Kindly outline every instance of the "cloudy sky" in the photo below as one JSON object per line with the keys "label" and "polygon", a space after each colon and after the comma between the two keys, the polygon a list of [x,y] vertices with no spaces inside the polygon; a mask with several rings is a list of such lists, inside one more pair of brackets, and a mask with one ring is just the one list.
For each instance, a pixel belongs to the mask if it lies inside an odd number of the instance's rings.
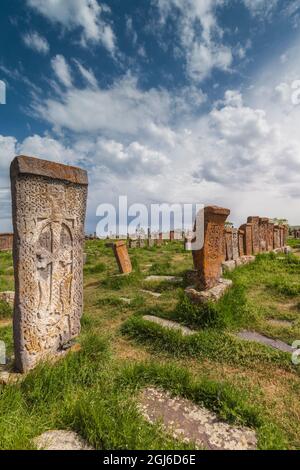
{"label": "cloudy sky", "polygon": [[0,231],[11,230],[8,167],[15,154],[26,154],[83,167],[89,171],[90,185],[87,229],[94,232],[97,221],[95,208],[101,203],[115,203],[120,195],[127,195],[130,203],[199,203],[220,205],[231,209],[230,220],[238,225],[249,215],[285,217],[293,224],[300,223],[300,130],[300,0],[105,0],[2,0],[0,23],[0,79],[7,84],[7,104],[0,107]]}

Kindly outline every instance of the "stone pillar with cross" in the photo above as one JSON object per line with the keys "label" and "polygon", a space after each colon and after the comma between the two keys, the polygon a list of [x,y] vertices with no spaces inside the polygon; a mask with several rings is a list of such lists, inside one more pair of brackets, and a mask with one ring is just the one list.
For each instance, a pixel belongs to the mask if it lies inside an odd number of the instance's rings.
{"label": "stone pillar with cross", "polygon": [[14,334],[15,366],[21,372],[25,372],[35,366],[40,361],[58,353],[73,339],[79,334],[83,303],[83,245],[88,181],[87,174],[84,170],[31,157],[21,156],[15,158],[11,165],[11,179],[14,234],[15,305],[14,310]]}

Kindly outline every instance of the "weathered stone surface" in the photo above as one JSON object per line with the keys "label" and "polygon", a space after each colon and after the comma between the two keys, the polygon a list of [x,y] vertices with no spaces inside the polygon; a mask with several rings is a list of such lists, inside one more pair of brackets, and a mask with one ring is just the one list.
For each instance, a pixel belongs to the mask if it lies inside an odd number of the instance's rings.
{"label": "weathered stone surface", "polygon": [[11,251],[13,247],[13,234],[9,233],[0,233],[0,251]]}
{"label": "weathered stone surface", "polygon": [[260,252],[267,252],[268,250],[268,231],[269,219],[267,218],[259,218],[259,224],[260,244]]}
{"label": "weathered stone surface", "polygon": [[239,265],[243,265],[251,263],[255,261],[255,256],[251,255],[252,256],[244,256],[240,257],[238,261]]}
{"label": "weathered stone surface", "polygon": [[225,227],[225,259],[226,261],[230,261],[233,260],[233,231],[231,227]]}
{"label": "weathered stone surface", "polygon": [[252,231],[253,225],[250,223],[249,223],[242,225],[240,228],[240,230],[244,232],[244,255],[249,256],[251,256],[253,252],[253,248]]}
{"label": "weathered stone surface", "polygon": [[245,254],[244,248],[245,242],[245,232],[243,230],[239,229],[238,232],[238,242],[239,252],[239,256],[244,256]]}
{"label": "weathered stone surface", "polygon": [[170,241],[174,241],[175,237],[175,233],[172,229],[172,231],[170,231],[170,238],[169,236],[170,240]]}
{"label": "weathered stone surface", "polygon": [[252,254],[256,255],[260,253],[260,238],[259,221],[259,217],[255,217],[251,216],[247,219],[248,224],[252,224]]}
{"label": "weathered stone surface", "polygon": [[87,194],[87,173],[83,170],[30,157],[21,156],[14,159],[11,166],[11,179],[13,210],[15,289],[16,293],[14,315],[14,340],[16,368],[22,373],[34,367],[38,361],[56,353],[67,343],[79,334],[83,303],[83,290],[82,285],[84,228]]}
{"label": "weathered stone surface", "polygon": [[232,281],[227,279],[220,279],[217,285],[216,285],[210,289],[200,291],[193,287],[189,287],[184,290],[186,294],[192,302],[199,304],[203,304],[209,302],[215,302],[219,300],[232,285]]}
{"label": "weathered stone surface", "polygon": [[130,259],[127,248],[127,243],[124,241],[120,241],[113,244],[113,249],[116,260],[121,274],[128,274],[132,272],[132,267]]}
{"label": "weathered stone surface", "polygon": [[[214,206],[209,206],[204,208],[204,245],[202,249],[192,251],[194,264],[194,268],[198,271],[198,277],[196,287],[198,289],[209,289],[215,286],[219,282],[221,274],[221,265],[224,260],[224,225],[227,218],[230,213],[231,212],[227,209]],[[197,236],[197,239],[201,239],[201,234],[199,231],[203,228],[197,225],[196,230],[198,231]]]}
{"label": "weathered stone surface", "polygon": [[139,409],[146,420],[151,423],[161,422],[165,431],[171,434],[174,438],[183,440],[184,442],[195,444],[198,449],[219,450],[255,450],[257,445],[257,440],[255,432],[249,428],[230,425],[219,418],[215,413],[188,400],[180,397],[173,397],[167,392],[153,388],[147,388],[142,392],[139,404]]}
{"label": "weathered stone surface", "polygon": [[236,267],[236,261],[232,260],[228,261],[226,261],[222,263],[222,267],[223,273],[228,272],[232,272]]}
{"label": "weathered stone surface", "polygon": [[275,340],[271,338],[267,337],[256,332],[248,331],[242,331],[238,333],[238,337],[245,340],[257,342],[281,351],[290,353],[294,352],[294,349],[289,345],[279,340]]}
{"label": "weathered stone surface", "polygon": [[234,228],[232,231],[232,238],[233,256],[233,260],[237,260],[239,256],[239,245],[238,234],[238,230]]}
{"label": "weathered stone surface", "polygon": [[270,222],[269,221],[268,228],[268,232],[267,230],[268,235],[267,242],[267,251],[272,251],[274,248],[274,228],[275,224]]}
{"label": "weathered stone surface", "polygon": [[275,225],[274,228],[274,248],[275,250],[281,248],[280,230],[280,226],[279,225]]}
{"label": "weathered stone surface", "polygon": [[198,332],[194,331],[187,327],[183,326],[176,322],[168,320],[158,317],[150,315],[146,315],[142,317],[144,320],[149,321],[153,323],[159,324],[159,325],[164,327],[165,328],[174,330],[179,331],[181,332],[183,336],[189,336],[194,334]]}
{"label": "weathered stone surface", "polygon": [[152,276],[147,276],[145,280],[148,282],[173,282],[178,283],[176,282],[181,282],[184,280],[180,277],[172,276],[154,275],[150,275]]}
{"label": "weathered stone surface", "polygon": [[77,451],[82,451],[93,450],[78,434],[72,431],[58,430],[51,430],[53,431],[48,431],[37,437],[33,440],[35,447],[39,450],[46,450],[53,451],[51,450],[66,451],[70,450]]}
{"label": "weathered stone surface", "polygon": [[3,292],[0,292],[0,300],[1,300],[7,303],[12,306],[14,305],[15,296],[15,292],[13,291],[7,291]]}

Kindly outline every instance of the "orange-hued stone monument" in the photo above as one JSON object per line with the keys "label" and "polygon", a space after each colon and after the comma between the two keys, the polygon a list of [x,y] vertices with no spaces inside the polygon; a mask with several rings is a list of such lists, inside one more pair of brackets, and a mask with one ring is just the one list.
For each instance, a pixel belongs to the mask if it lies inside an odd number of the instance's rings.
{"label": "orange-hued stone monument", "polygon": [[[196,278],[196,288],[202,290],[210,289],[217,285],[220,280],[221,274],[221,265],[224,259],[224,225],[226,220],[230,213],[231,210],[215,206],[209,206],[204,208],[204,246],[198,250],[193,250],[192,254],[193,254],[194,267],[197,273]],[[203,228],[197,226],[197,232]]]}
{"label": "orange-hued stone monument", "polygon": [[245,242],[244,241],[245,235],[245,231],[241,229],[239,229],[238,232],[238,241],[239,253],[239,257],[244,256],[245,254],[244,246]]}
{"label": "orange-hued stone monument", "polygon": [[280,232],[281,232],[280,227],[279,225],[275,225],[274,228],[274,249],[279,249],[281,247]]}
{"label": "orange-hued stone monument", "polygon": [[253,255],[256,255],[260,253],[260,238],[259,219],[261,219],[257,216],[253,217],[254,216],[250,216],[249,218],[248,216],[247,222],[252,225],[252,249]]}
{"label": "orange-hued stone monument", "polygon": [[259,227],[260,247],[260,252],[267,252],[268,250],[268,231],[269,219],[267,218],[259,218]]}
{"label": "orange-hued stone monument", "polygon": [[132,267],[130,258],[128,252],[127,245],[125,241],[120,241],[113,244],[113,249],[116,260],[121,274],[128,274],[132,272]]}
{"label": "orange-hued stone monument", "polygon": [[11,233],[0,233],[0,251],[11,251],[13,247],[13,234]]}
{"label": "orange-hued stone monument", "polygon": [[251,256],[253,252],[253,246],[252,233],[253,225],[250,223],[248,223],[243,225],[239,228],[244,232],[244,255],[249,256]]}
{"label": "orange-hued stone monument", "polygon": [[267,239],[268,251],[272,251],[274,248],[274,223],[269,222],[268,225],[268,235]]}
{"label": "orange-hued stone monument", "polygon": [[225,227],[224,232],[225,252],[225,259],[226,261],[230,261],[233,260],[233,229],[230,227]]}

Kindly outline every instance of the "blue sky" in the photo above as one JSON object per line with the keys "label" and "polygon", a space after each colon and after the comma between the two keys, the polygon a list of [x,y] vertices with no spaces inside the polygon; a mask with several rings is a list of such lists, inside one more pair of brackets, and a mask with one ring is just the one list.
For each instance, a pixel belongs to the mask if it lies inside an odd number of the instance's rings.
{"label": "blue sky", "polygon": [[231,220],[237,224],[242,223],[248,215],[287,217],[291,223],[300,223],[299,202],[300,139],[298,127],[300,108],[298,91],[300,76],[300,0],[106,0],[2,0],[0,23],[0,79],[7,84],[7,104],[0,107],[0,231],[10,230],[9,164],[15,154],[28,154],[86,168],[90,174],[90,185],[87,227],[93,232],[97,221],[96,208],[99,203],[116,203],[118,195],[127,195],[131,203],[138,202],[148,204],[152,202],[217,204],[231,209]]}

